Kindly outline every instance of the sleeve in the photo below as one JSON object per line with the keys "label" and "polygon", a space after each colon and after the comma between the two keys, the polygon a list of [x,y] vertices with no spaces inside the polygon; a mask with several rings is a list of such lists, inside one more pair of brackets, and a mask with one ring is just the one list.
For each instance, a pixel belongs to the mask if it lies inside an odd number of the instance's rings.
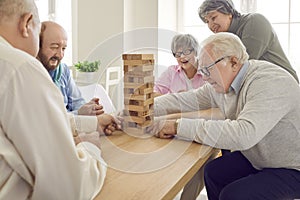
{"label": "sleeve", "polygon": [[173,66],[169,66],[167,70],[164,71],[161,75],[155,82],[154,88],[154,92],[161,93],[159,94],[164,94],[171,93],[170,86],[171,81],[172,83],[172,71]]}
{"label": "sleeve", "polygon": [[73,133],[76,132],[84,132],[86,133],[98,131],[97,130],[98,121],[96,116],[92,116],[78,115],[72,113],[74,112],[69,112],[68,114],[69,120],[71,124],[71,126]]}
{"label": "sleeve", "polygon": [[244,27],[244,29],[241,36],[240,37],[243,43],[247,49],[247,51],[249,55],[249,59],[255,59],[260,60],[261,58],[265,53],[267,49],[272,41],[274,37],[274,34],[273,29],[270,23],[263,15],[255,13],[256,14],[251,14],[247,22]]}
{"label": "sleeve", "polygon": [[7,83],[5,94],[1,100],[0,110],[1,112],[1,125],[7,136],[13,143],[34,179],[34,184],[32,190],[32,199],[92,199],[100,190],[103,184],[106,173],[107,166],[101,157],[101,152],[95,145],[86,142],[76,147],[73,139],[69,121],[59,89],[52,82],[49,76],[41,64],[37,61],[31,61],[30,63],[26,62],[13,73],[6,77]]}
{"label": "sleeve", "polygon": [[65,65],[64,67],[65,77],[67,82],[66,85],[67,89],[68,105],[68,110],[71,111],[75,111],[74,114],[77,114],[77,110],[83,105],[86,103],[83,97],[82,96],[80,91],[74,80],[71,76],[69,68]]}
{"label": "sleeve", "polygon": [[209,90],[207,90],[208,85],[207,84],[197,89],[191,90],[184,92],[179,93],[175,93],[159,96],[154,99],[154,116],[159,116],[176,113],[197,111],[207,109],[212,107],[216,107],[211,100],[209,92]]}
{"label": "sleeve", "polygon": [[[246,150],[252,147],[262,140],[279,122],[289,112],[293,109],[293,104],[295,104],[295,99],[299,98],[298,92],[293,92],[299,90],[299,86],[291,78],[279,80],[276,75],[272,74],[269,78],[258,78],[247,86],[243,94],[239,94],[244,101],[240,111],[238,111],[236,119],[215,120],[193,119],[181,119],[181,120],[178,126],[178,135],[213,147],[235,150]],[[288,77],[286,73],[284,77]]]}

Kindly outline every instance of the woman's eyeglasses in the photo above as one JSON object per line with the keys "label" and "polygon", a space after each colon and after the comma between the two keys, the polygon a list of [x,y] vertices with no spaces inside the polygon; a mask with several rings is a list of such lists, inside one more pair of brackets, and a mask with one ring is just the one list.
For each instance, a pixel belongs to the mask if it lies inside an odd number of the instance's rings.
{"label": "woman's eyeglasses", "polygon": [[173,56],[176,58],[180,58],[182,54],[185,55],[190,55],[193,51],[193,49],[186,49],[181,52],[173,52]]}

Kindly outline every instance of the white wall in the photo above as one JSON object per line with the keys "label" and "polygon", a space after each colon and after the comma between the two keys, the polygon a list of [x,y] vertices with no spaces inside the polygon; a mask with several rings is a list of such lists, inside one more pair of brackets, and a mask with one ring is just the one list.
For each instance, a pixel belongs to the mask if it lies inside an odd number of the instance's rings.
{"label": "white wall", "polygon": [[81,60],[85,59],[97,45],[106,40],[110,37],[123,31],[123,0],[113,0],[109,1],[103,0],[90,0],[86,1],[82,0],[73,0],[73,8],[78,10],[74,10],[73,16],[78,18],[73,20],[73,33],[77,33],[77,37],[74,37],[73,42],[77,43],[77,48],[73,48],[73,54],[77,56],[73,59]]}

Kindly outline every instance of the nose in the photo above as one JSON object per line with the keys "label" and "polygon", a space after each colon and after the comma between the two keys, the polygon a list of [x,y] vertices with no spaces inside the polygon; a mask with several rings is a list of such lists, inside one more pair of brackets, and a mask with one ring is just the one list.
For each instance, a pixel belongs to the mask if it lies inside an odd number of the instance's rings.
{"label": "nose", "polygon": [[64,56],[64,49],[60,48],[56,51],[56,55],[60,57],[61,58],[65,57]]}
{"label": "nose", "polygon": [[207,24],[209,29],[212,30],[214,23],[212,20],[208,20]]}
{"label": "nose", "polygon": [[182,51],[180,57],[180,58],[185,57],[186,57],[186,56]]}
{"label": "nose", "polygon": [[202,74],[202,77],[204,81],[207,81],[209,78],[209,76],[207,76],[204,74]]}

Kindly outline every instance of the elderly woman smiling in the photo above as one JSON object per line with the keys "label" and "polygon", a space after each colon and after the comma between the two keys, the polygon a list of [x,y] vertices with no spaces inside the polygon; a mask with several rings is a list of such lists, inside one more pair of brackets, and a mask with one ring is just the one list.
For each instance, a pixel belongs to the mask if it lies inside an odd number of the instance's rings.
{"label": "elderly woman smiling", "polygon": [[171,50],[173,54],[177,61],[178,65],[173,65],[169,66],[167,70],[162,73],[160,77],[156,80],[154,88],[154,92],[159,94],[176,93],[198,88],[204,84],[201,74],[197,72],[198,62],[197,57],[199,50],[199,46],[198,42],[192,35],[188,34],[179,34],[174,36],[171,45]]}

